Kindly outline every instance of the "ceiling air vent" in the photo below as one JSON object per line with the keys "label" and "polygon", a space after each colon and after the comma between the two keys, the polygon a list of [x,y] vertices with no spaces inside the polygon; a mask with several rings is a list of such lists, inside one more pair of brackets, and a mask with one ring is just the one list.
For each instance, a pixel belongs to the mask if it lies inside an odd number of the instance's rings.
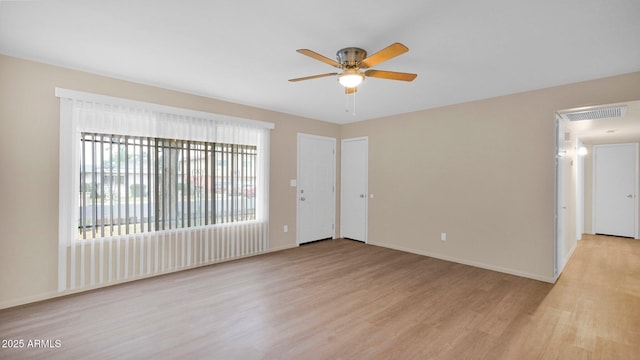
{"label": "ceiling air vent", "polygon": [[609,118],[618,118],[626,116],[627,104],[621,104],[619,105],[596,106],[563,111],[559,112],[560,116],[566,120],[571,121],[579,121],[600,119]]}

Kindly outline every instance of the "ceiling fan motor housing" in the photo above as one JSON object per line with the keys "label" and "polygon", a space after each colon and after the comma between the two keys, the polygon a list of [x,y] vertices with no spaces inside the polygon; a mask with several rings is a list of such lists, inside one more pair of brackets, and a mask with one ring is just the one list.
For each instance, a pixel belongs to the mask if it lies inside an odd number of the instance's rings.
{"label": "ceiling fan motor housing", "polygon": [[361,63],[367,56],[367,52],[363,49],[355,47],[350,47],[339,50],[336,55],[338,62],[341,64],[343,69],[350,69],[359,68]]}

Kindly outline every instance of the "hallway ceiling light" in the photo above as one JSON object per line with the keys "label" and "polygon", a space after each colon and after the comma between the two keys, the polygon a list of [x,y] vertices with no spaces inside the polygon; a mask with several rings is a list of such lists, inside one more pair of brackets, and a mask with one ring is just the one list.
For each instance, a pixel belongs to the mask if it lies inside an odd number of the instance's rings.
{"label": "hallway ceiling light", "polygon": [[584,146],[580,146],[577,151],[578,155],[583,156],[587,155],[588,151],[586,147]]}

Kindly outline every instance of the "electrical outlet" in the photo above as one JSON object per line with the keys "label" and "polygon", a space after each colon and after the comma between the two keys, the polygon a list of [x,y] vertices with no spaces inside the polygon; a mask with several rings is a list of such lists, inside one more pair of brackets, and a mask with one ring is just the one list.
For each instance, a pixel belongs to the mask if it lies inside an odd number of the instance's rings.
{"label": "electrical outlet", "polygon": [[287,233],[289,229],[288,230],[288,225],[284,225],[283,229],[284,233]]}
{"label": "electrical outlet", "polygon": [[447,234],[444,232],[442,232],[441,235],[441,241],[446,241]]}

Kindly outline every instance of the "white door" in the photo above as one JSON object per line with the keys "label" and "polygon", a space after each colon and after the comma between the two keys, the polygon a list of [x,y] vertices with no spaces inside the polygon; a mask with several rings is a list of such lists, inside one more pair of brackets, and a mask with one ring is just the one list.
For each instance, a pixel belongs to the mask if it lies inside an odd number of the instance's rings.
{"label": "white door", "polygon": [[341,226],[341,237],[367,242],[367,236],[368,178],[368,137],[360,137],[362,138],[344,139],[341,143]]}
{"label": "white door", "polygon": [[595,233],[628,237],[637,237],[637,205],[636,194],[638,182],[637,178],[638,144],[618,144],[614,145],[594,145],[594,215]]}
{"label": "white door", "polygon": [[336,139],[304,134],[298,134],[297,214],[297,240],[298,244],[334,237],[335,211],[335,155]]}

